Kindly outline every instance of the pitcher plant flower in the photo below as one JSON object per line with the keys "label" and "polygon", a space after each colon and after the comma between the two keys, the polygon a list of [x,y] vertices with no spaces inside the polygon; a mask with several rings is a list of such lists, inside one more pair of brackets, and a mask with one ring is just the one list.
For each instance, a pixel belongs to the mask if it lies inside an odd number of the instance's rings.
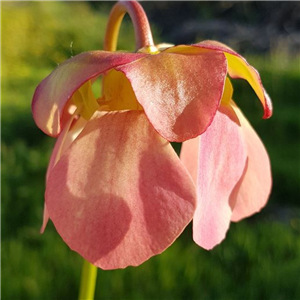
{"label": "pitcher plant flower", "polygon": [[[232,88],[228,77],[246,79],[254,89],[264,109],[264,118],[269,118],[272,113],[271,101],[264,90],[258,72],[240,56],[226,46],[216,42],[208,41],[190,45],[154,45],[148,20],[140,5],[133,1],[123,1],[116,4],[112,10],[108,23],[103,51],[84,52],[65,61],[40,83],[35,92],[32,104],[32,112],[37,126],[48,135],[57,138],[47,170],[43,232],[49,217],[68,246],[96,266],[105,269],[113,269],[139,265],[154,255],[159,254],[172,244],[194,217],[194,241],[207,250],[220,242],[225,236],[230,220],[237,221],[261,209],[266,203],[271,186],[270,167],[267,153],[259,139],[232,99]],[[115,52],[120,24],[126,11],[130,16],[134,24],[137,53]],[[180,159],[169,142],[184,142]],[[101,78],[102,91],[99,97],[94,96],[92,85],[99,84],[97,78]]]}

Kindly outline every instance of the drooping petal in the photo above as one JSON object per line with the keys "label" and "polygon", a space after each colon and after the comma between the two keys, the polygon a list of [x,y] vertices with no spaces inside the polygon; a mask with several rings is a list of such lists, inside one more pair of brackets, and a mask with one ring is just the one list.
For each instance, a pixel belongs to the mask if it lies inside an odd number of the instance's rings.
{"label": "drooping petal", "polygon": [[220,102],[227,72],[227,65],[225,56],[221,53],[197,50],[194,46],[194,52],[190,53],[186,50],[187,54],[162,52],[156,55],[150,55],[138,61],[115,68],[124,73],[131,83],[133,90],[138,101],[143,107],[147,116],[154,127],[163,137],[170,141],[181,142],[195,137],[203,133],[212,121]]}
{"label": "drooping petal", "polygon": [[263,118],[268,118],[272,116],[272,104],[271,100],[269,96],[265,90],[262,84],[260,76],[257,70],[254,68],[240,55],[227,46],[219,42],[215,41],[205,41],[192,45],[203,49],[209,49],[224,53],[227,59],[228,63],[228,71],[229,75],[233,78],[241,78],[247,80],[257,95],[260,100],[262,104],[264,109],[264,113]]}
{"label": "drooping petal", "polygon": [[104,269],[124,268],[129,265],[138,265],[152,256],[161,252],[169,246],[182,231],[192,218],[195,206],[195,193],[194,186],[187,172],[169,143],[158,135],[147,119],[143,112],[135,111],[109,113],[101,117],[95,116],[85,127],[81,133],[61,158],[50,174],[47,185],[46,194],[46,202],[50,216],[58,232],[69,246],[95,265]]}
{"label": "drooping petal", "polygon": [[45,201],[44,203],[43,216],[43,220],[42,225],[40,229],[40,232],[41,234],[44,233],[46,227],[50,218],[49,215],[46,205]]}
{"label": "drooping petal", "polygon": [[230,201],[233,208],[233,213],[231,219],[233,221],[238,221],[255,213],[261,210],[266,204],[270,194],[272,184],[271,169],[269,158],[264,146],[260,139],[248,121],[236,105],[232,102],[232,106],[240,121],[243,135],[247,145],[247,152],[248,154],[247,163],[245,167],[243,175],[238,184],[235,188],[230,198]]}
{"label": "drooping petal", "polygon": [[[76,117],[75,113],[74,115],[72,115],[66,123],[63,129],[60,134],[56,140],[49,162],[46,175],[46,181],[48,180],[49,174],[57,162],[60,158],[63,152],[64,145],[71,126],[73,122]],[[70,143],[69,142],[67,146],[69,146]]]}
{"label": "drooping petal", "polygon": [[[73,115],[67,122],[63,130],[60,135],[57,139],[51,155],[47,170],[46,177],[46,182],[47,182],[50,172],[53,168],[56,163],[59,159],[61,155],[61,151],[65,140],[71,125],[75,117],[75,115]],[[49,219],[49,214],[46,205],[44,202],[43,221],[42,226],[39,233],[43,233],[48,223]]]}
{"label": "drooping petal", "polygon": [[[180,153],[180,158],[182,162],[187,169],[191,176],[195,184],[197,184],[198,180],[197,181],[198,174],[200,170],[198,170],[199,164],[199,146],[200,140],[199,135],[198,137],[186,141],[182,143],[182,145]],[[222,104],[226,106],[230,105],[232,100],[233,90],[231,83],[228,77],[227,76],[225,83],[225,85],[221,101],[221,106]],[[187,47],[185,46],[179,46],[182,47]]]}
{"label": "drooping petal", "polygon": [[117,66],[129,63],[145,56],[145,54],[138,53],[136,54],[115,52],[95,51],[90,52],[85,52],[73,57],[59,65],[53,72],[40,83],[35,92],[32,103],[32,110],[35,122],[39,128],[47,134],[56,137],[61,131],[64,124],[62,124],[62,119],[65,106],[76,90],[77,90],[87,81]]}
{"label": "drooping petal", "polygon": [[198,178],[198,203],[193,222],[193,237],[195,242],[202,247],[206,249],[211,249],[223,240],[229,227],[232,212],[229,201],[230,194],[241,177],[244,169],[247,155],[238,120],[234,112],[230,110],[230,106],[224,106],[222,105],[216,115],[211,125],[204,134],[200,135]]}
{"label": "drooping petal", "polygon": [[199,145],[200,139],[201,138],[197,137],[196,138],[188,140],[182,143],[182,145],[180,153],[180,158],[183,164],[186,168],[191,176],[196,186],[198,180],[197,179],[198,175],[199,155]]}
{"label": "drooping petal", "polygon": [[[47,183],[50,173],[53,168],[59,160],[62,155],[79,134],[82,130],[86,123],[86,121],[82,118],[80,118],[74,122],[76,116],[74,113],[69,119],[65,125],[61,133],[57,139],[51,155],[47,170],[46,177],[46,183]],[[44,202],[43,222],[42,226],[39,233],[43,233],[49,220],[49,214],[45,203]]]}

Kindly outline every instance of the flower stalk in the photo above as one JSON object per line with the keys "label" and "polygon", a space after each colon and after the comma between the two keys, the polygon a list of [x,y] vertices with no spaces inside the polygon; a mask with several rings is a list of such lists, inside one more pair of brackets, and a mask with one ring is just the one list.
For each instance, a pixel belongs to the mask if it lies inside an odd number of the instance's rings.
{"label": "flower stalk", "polygon": [[122,21],[125,14],[128,13],[132,21],[134,27],[136,43],[136,51],[144,47],[150,47],[154,45],[153,39],[149,23],[146,15],[142,7],[138,2],[132,1],[121,1],[116,4],[112,9],[109,18],[106,30],[106,33],[104,41],[104,50],[109,51],[116,51],[117,45],[117,41],[119,33],[120,26]]}
{"label": "flower stalk", "polygon": [[97,267],[96,267],[90,263],[88,261],[84,260],[82,268],[81,281],[80,287],[79,300],[93,300],[94,298],[95,291],[96,285],[97,271]]}

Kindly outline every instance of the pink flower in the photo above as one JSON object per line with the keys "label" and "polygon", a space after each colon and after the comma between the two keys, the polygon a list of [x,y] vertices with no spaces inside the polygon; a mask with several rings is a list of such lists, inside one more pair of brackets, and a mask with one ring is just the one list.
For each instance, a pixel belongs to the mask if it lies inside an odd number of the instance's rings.
{"label": "pink flower", "polygon": [[[43,231],[50,217],[62,238],[70,247],[96,266],[106,269],[124,268],[129,265],[136,266],[170,246],[194,217],[194,240],[201,246],[208,249],[219,243],[225,236],[231,219],[236,221],[257,211],[266,203],[271,184],[270,169],[268,157],[259,139],[231,99],[232,89],[227,75],[247,79],[263,104],[265,118],[270,117],[272,109],[270,100],[264,91],[258,73],[241,57],[225,46],[215,42],[207,41],[195,45],[170,47],[166,49],[147,47],[138,53],[99,51],[85,52],[64,62],[39,84],[35,92],[32,104],[33,115],[37,126],[47,134],[57,138],[47,172]],[[102,95],[96,99],[91,86],[102,75]],[[170,144],[169,141],[184,142],[180,161]]]}

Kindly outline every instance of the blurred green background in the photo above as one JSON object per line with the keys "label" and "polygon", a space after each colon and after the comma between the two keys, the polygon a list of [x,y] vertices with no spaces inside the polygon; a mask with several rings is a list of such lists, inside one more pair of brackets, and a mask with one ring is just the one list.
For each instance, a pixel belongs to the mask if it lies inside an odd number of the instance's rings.
{"label": "blurred green background", "polygon": [[[269,120],[261,120],[262,109],[251,88],[243,81],[233,80],[235,91],[234,98],[252,123],[267,147],[272,163],[274,186],[268,205],[261,213],[236,224],[232,224],[226,240],[210,252],[200,249],[192,240],[191,225],[187,228],[179,239],[161,255],[152,258],[139,267],[110,271],[99,270],[95,299],[245,299],[300,300],[299,276],[300,272],[300,158],[300,103],[299,99],[300,75],[299,37],[300,33],[300,8],[297,2],[143,2],[144,7],[149,16],[156,42],[189,43],[206,39],[219,39],[240,52],[259,70],[265,87],[273,100],[274,116]],[[44,234],[40,236],[39,231],[42,220],[43,196],[45,185],[45,173],[54,140],[46,136],[36,128],[31,115],[30,106],[33,93],[39,82],[64,60],[83,51],[101,49],[109,10],[115,2],[41,2],[2,2],[1,22],[2,68],[1,80],[2,158],[2,207],[1,212],[2,256],[1,293],[4,300],[49,300],[76,299],[78,295],[82,258],[65,245],[50,222]],[[133,29],[127,17],[122,25],[118,48],[130,51],[135,50]]]}

